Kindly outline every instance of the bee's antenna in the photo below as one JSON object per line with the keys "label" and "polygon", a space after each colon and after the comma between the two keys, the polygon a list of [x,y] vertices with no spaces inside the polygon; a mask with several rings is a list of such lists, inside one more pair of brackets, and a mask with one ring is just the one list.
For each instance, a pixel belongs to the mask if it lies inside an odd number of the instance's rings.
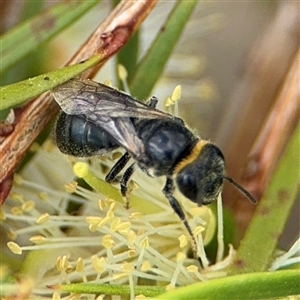
{"label": "bee's antenna", "polygon": [[252,203],[256,204],[257,202],[257,200],[244,188],[230,177],[226,175],[222,176],[231,183],[247,197]]}

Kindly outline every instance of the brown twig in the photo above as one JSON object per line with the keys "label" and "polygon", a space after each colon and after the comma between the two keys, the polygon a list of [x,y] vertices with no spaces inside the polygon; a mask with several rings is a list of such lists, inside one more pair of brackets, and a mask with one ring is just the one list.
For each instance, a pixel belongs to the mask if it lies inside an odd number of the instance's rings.
{"label": "brown twig", "polygon": [[[275,104],[270,112],[266,121],[250,152],[246,166],[242,179],[242,185],[253,194],[257,199],[261,198],[281,156],[284,151],[289,140],[293,132],[299,121],[300,111],[300,98],[299,75],[300,52],[299,48],[284,82]],[[245,210],[245,202],[241,199],[237,201],[235,209],[240,212],[236,215],[236,219],[241,229],[245,229],[252,216],[249,212],[249,208]],[[297,167],[298,162],[295,162],[295,166]],[[250,210],[254,211],[253,205]]]}
{"label": "brown twig", "polygon": [[300,95],[299,76],[300,48],[297,54],[287,76],[277,100],[264,125],[262,130],[250,152],[248,160],[243,177],[244,178],[243,183],[250,190],[256,193],[257,198],[261,197],[277,163],[283,152],[289,139],[299,120],[300,112]]}
{"label": "brown twig", "polygon": [[[85,43],[70,60],[66,65],[70,65],[79,62],[92,56],[100,53],[104,55],[103,61],[98,65],[82,74],[81,78],[92,78],[106,61],[121,48],[150,12],[158,0],[138,1],[129,1],[123,0],[113,11],[99,26],[96,30]],[[58,105],[53,100],[48,92],[38,97],[22,108],[13,132],[4,140],[0,146],[0,201],[2,204],[8,194],[11,187],[13,174],[30,146],[39,134],[52,118],[58,113],[59,109]]]}
{"label": "brown twig", "polygon": [[[224,112],[224,117],[220,125],[219,135],[216,139],[226,158],[226,166],[229,175],[234,178],[237,182],[242,183],[242,176],[241,167],[247,165],[247,157],[255,142],[256,138],[263,129],[263,125],[277,98],[279,92],[292,64],[299,47],[299,5],[292,2],[282,2],[268,27],[252,48],[248,56],[247,64],[244,69],[245,71],[234,90],[232,97],[232,105],[228,110]],[[241,200],[238,192],[230,187],[225,186],[223,198],[227,207],[233,211],[238,223],[237,228],[241,229],[241,234],[247,226],[255,208],[249,201]],[[285,146],[285,141],[281,135],[277,135],[278,142]],[[261,194],[254,192],[254,196]]]}

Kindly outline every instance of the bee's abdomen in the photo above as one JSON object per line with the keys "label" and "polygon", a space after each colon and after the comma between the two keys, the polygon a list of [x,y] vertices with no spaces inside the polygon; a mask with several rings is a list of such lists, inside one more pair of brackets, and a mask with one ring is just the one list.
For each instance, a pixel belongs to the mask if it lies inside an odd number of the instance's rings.
{"label": "bee's abdomen", "polygon": [[119,147],[118,143],[105,131],[91,123],[86,120],[84,116],[78,115],[69,115],[63,112],[62,112],[57,121],[55,130],[56,140],[57,145],[61,152],[71,155],[79,157],[87,157],[96,155],[100,155],[113,150]]}

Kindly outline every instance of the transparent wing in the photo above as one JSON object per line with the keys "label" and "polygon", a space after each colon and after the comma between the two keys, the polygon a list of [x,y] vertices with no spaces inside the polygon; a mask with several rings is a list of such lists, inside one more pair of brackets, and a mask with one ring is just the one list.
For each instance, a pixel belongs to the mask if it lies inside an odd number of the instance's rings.
{"label": "transparent wing", "polygon": [[114,137],[121,146],[128,150],[134,158],[144,153],[144,147],[142,141],[137,137],[134,125],[130,118],[162,118],[173,119],[173,116],[162,112],[146,105],[134,99],[127,94],[116,90],[105,85],[88,80],[78,79],[73,79],[57,87],[52,91],[54,98],[64,112],[70,115],[85,115],[87,120],[102,128]]}
{"label": "transparent wing", "polygon": [[73,79],[53,89],[52,93],[56,101],[64,111],[68,114],[76,115],[81,114],[88,114],[97,112],[97,116],[105,118],[107,117],[111,118],[122,117],[145,118],[168,118],[170,119],[175,118],[171,115],[158,110],[138,101],[127,94],[102,84],[90,80],[78,79]]}

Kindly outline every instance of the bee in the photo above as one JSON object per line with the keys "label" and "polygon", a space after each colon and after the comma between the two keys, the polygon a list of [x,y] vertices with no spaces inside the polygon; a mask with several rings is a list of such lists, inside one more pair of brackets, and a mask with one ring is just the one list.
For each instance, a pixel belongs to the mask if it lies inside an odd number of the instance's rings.
{"label": "bee", "polygon": [[156,109],[158,98],[152,97],[147,104],[142,103],[125,93],[91,80],[73,79],[52,90],[54,98],[61,108],[62,112],[57,121],[55,131],[57,145],[61,152],[78,157],[87,157],[103,154],[121,147],[127,150],[107,174],[105,180],[110,183],[116,182],[119,175],[131,158],[135,161],[127,168],[120,180],[121,192],[122,196],[126,198],[128,181],[134,172],[136,165],[151,177],[166,176],[166,181],[162,191],[173,209],[183,223],[192,240],[194,253],[197,257],[197,246],[195,238],[183,210],[173,194],[176,187],[187,198],[200,206],[209,204],[215,201],[222,190],[224,178],[232,183],[254,203],[256,202],[252,195],[226,174],[224,157],[219,148],[209,141],[203,140],[197,136],[187,127],[182,119]]}

